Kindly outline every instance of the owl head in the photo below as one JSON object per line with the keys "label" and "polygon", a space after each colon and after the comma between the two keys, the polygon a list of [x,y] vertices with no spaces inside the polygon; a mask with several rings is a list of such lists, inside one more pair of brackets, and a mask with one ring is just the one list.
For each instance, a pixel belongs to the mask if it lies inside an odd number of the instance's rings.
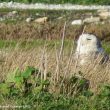
{"label": "owl head", "polygon": [[81,36],[80,34],[78,41],[77,42],[77,46],[76,51],[80,54],[88,54],[96,52],[103,52],[102,46],[100,41],[95,35],[91,34],[82,34]]}

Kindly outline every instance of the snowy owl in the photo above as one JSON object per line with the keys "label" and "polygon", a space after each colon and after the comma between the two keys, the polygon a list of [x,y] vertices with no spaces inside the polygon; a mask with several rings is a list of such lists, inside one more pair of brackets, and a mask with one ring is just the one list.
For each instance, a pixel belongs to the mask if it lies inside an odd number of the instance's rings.
{"label": "snowy owl", "polygon": [[94,61],[92,60],[97,58],[95,57],[98,57],[100,54],[103,58],[102,57],[101,62],[103,59],[103,61],[107,60],[107,56],[105,54],[104,49],[103,49],[100,41],[95,35],[91,34],[82,34],[81,36],[80,34],[78,41],[77,42],[77,46],[76,50],[75,55],[79,61],[80,64],[82,65],[89,62],[90,60]]}

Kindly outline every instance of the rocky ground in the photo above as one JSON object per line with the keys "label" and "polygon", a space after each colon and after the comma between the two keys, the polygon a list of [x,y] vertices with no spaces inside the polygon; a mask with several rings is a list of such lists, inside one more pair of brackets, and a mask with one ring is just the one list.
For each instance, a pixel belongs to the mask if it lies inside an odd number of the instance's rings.
{"label": "rocky ground", "polygon": [[[43,38],[47,37],[44,35],[47,35],[49,39],[52,39],[61,38],[61,35],[63,31],[64,24],[66,21],[66,31],[65,36],[68,38],[77,38],[78,35],[81,34],[83,27],[83,25],[86,25],[85,33],[86,32],[92,33],[100,37],[101,41],[102,40],[106,39],[107,41],[110,40],[110,29],[109,31],[110,25],[110,15],[108,10],[99,10],[75,10],[77,11],[67,10],[28,10],[12,9],[8,9],[6,8],[4,9],[0,9],[0,34],[0,38],[4,39],[23,38]],[[101,13],[103,15],[98,15]],[[106,11],[106,15],[105,13]]]}

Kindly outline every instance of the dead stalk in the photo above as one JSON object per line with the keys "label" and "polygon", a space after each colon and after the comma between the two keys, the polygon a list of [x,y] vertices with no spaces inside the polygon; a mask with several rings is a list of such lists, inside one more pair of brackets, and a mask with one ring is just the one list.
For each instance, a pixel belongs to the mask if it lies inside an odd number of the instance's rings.
{"label": "dead stalk", "polygon": [[56,76],[56,79],[58,82],[59,78],[59,73],[60,69],[59,71],[60,67],[61,60],[63,56],[63,54],[62,56],[64,46],[65,32],[66,26],[66,22],[65,22],[63,30],[62,40],[60,49],[59,56],[56,50],[56,59],[57,63],[56,68],[56,74],[55,72]]}

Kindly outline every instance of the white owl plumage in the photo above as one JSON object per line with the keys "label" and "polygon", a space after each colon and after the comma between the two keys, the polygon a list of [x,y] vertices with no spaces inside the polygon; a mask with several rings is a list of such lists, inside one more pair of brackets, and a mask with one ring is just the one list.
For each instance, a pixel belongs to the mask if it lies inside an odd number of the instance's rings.
{"label": "white owl plumage", "polygon": [[82,64],[86,63],[90,60],[87,59],[95,59],[97,55],[98,57],[99,53],[101,55],[103,55],[103,60],[107,60],[107,55],[105,55],[105,53],[104,49],[103,49],[100,41],[95,35],[91,34],[82,34],[81,36],[80,34],[78,41],[77,42],[77,46],[76,50],[75,55],[79,61],[81,65]]}

